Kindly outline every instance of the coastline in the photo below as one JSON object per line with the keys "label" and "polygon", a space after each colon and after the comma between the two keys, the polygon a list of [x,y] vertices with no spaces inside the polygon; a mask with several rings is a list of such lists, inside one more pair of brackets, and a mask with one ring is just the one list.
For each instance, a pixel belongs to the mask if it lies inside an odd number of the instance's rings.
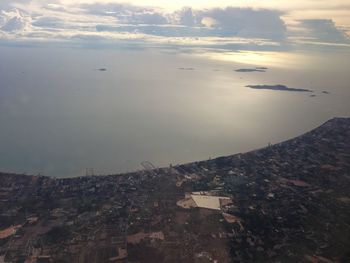
{"label": "coastline", "polygon": [[[335,117],[326,121],[320,125],[306,132],[286,140],[267,146],[247,151],[248,152],[229,154],[231,155],[222,155],[208,159],[209,160],[202,160],[190,162],[174,165],[174,167],[179,167],[202,163],[216,161],[214,160],[225,158],[229,158],[246,154],[253,153],[258,151],[263,150],[269,147],[277,147],[275,146],[286,144],[294,140],[298,139],[302,139],[302,137],[322,128],[323,126],[335,123],[341,121],[350,121],[350,117]],[[28,173],[24,173],[4,172],[0,171],[0,175],[5,174],[16,176],[27,176],[42,177],[54,179],[71,179],[88,177],[92,177],[125,176],[141,173],[146,170],[141,170],[136,171],[124,172],[120,173],[102,174],[91,175],[83,176],[77,176],[59,177],[44,175],[36,175]],[[154,170],[168,171],[169,167],[158,167]]]}

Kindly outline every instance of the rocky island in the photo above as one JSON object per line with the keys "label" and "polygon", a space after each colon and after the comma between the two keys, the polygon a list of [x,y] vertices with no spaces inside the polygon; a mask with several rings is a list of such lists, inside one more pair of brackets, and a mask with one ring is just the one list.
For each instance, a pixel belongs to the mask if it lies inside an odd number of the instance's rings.
{"label": "rocky island", "polygon": [[277,84],[279,85],[249,85],[245,86],[248,87],[252,89],[258,89],[263,90],[263,89],[267,90],[284,91],[301,92],[313,92],[312,90],[297,88],[290,88],[284,85]]}
{"label": "rocky island", "polygon": [[267,68],[265,67],[257,67],[255,68],[245,68],[234,70],[237,72],[249,73],[250,72],[266,72]]}

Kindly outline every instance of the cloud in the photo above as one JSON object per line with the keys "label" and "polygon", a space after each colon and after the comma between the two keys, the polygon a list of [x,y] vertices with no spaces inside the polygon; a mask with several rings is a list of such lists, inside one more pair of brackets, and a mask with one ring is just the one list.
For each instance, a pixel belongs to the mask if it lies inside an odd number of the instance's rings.
{"label": "cloud", "polygon": [[13,9],[9,11],[0,10],[0,27],[1,31],[8,32],[19,31],[24,30],[28,27],[29,27],[31,20],[29,16],[28,16],[16,9]]}
{"label": "cloud", "polygon": [[42,7],[48,10],[63,12],[67,12],[70,10],[64,6],[57,4],[53,3],[49,3],[45,5]]}
{"label": "cloud", "polygon": [[277,40],[284,40],[286,32],[286,27],[283,20],[281,18],[282,13],[278,11],[263,9],[241,8],[235,8],[230,7],[223,9],[217,8],[204,11],[199,11],[197,16],[202,25],[211,27],[215,29],[217,35],[226,36],[235,36],[251,38],[263,38]]}
{"label": "cloud", "polygon": [[34,26],[42,28],[61,28],[64,26],[64,22],[62,19],[55,17],[48,17],[44,16],[35,20],[32,24]]}
{"label": "cloud", "polygon": [[79,5],[85,12],[91,14],[95,15],[112,16],[129,16],[133,14],[140,13],[140,12],[153,11],[151,10],[153,9],[144,7],[136,6],[128,4],[110,3],[95,3],[91,4],[83,4]]}
{"label": "cloud", "polygon": [[2,31],[13,31],[20,30],[26,27],[26,23],[24,19],[21,17],[13,17],[6,21],[6,22],[1,28]]}
{"label": "cloud", "polygon": [[305,29],[302,36],[318,41],[322,42],[331,43],[349,43],[350,41],[349,36],[342,29],[338,28],[332,20],[326,19],[309,19],[307,20],[300,20],[300,27]]}
{"label": "cloud", "polygon": [[278,10],[233,7],[204,9],[194,9],[190,7],[185,7],[175,11],[168,11],[155,7],[116,3],[77,3],[65,4],[60,0],[20,0],[10,1],[0,2],[0,39],[9,39],[15,41],[62,41],[66,43],[70,41],[95,42],[95,44],[118,41],[149,45],[175,47],[209,47],[228,50],[241,49],[276,50],[290,47],[289,43],[298,43],[302,40],[317,43],[321,42],[339,44],[349,43],[349,38],[343,30],[336,26],[332,20],[321,19],[303,20],[294,20],[293,28],[287,27],[283,19],[286,14]]}
{"label": "cloud", "polygon": [[206,27],[213,28],[220,26],[220,22],[214,18],[206,16],[201,19],[201,24]]}
{"label": "cloud", "polygon": [[139,24],[158,25],[163,25],[168,23],[167,19],[165,17],[158,13],[141,13],[143,14],[138,14],[132,15],[130,20],[127,21],[131,24]]}
{"label": "cloud", "polygon": [[347,32],[347,28],[343,26],[337,26],[333,20],[329,19],[304,19],[293,22],[295,23],[291,26],[290,26],[288,39],[291,43],[296,44],[303,47],[306,47],[311,45],[315,47],[317,46],[323,49],[336,48],[350,48],[350,38]]}
{"label": "cloud", "polygon": [[175,19],[173,20],[177,22],[178,24],[190,27],[194,26],[197,23],[195,14],[194,13],[191,7],[185,7],[180,10],[175,12],[173,16]]}
{"label": "cloud", "polygon": [[169,23],[167,19],[163,14],[152,8],[146,7],[137,6],[126,4],[116,4],[112,3],[102,4],[98,4],[85,4],[80,6],[85,10],[85,12],[96,15],[108,16],[115,17],[120,24],[138,24],[161,25]]}
{"label": "cloud", "polygon": [[[99,24],[98,30],[105,31],[109,30],[116,31],[124,31],[130,29],[136,30],[143,33],[161,36],[174,37],[232,37],[263,38],[273,40],[282,40],[285,38],[286,28],[283,21],[280,17],[281,13],[276,11],[266,10],[256,10],[249,8],[234,8],[202,10],[193,10],[190,8],[185,8],[170,14],[165,14],[147,9],[137,8],[124,5],[98,5],[97,10],[94,4],[92,9],[90,5],[88,10],[95,10],[92,12],[116,17],[119,24],[123,24],[123,26],[105,27]],[[138,25],[138,27],[129,27],[126,25]],[[162,25],[160,28],[154,25]]]}

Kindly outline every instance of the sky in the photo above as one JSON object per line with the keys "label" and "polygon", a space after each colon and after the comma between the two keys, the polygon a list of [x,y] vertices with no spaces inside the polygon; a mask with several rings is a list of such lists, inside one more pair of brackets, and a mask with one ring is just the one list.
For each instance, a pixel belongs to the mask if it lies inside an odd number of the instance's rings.
{"label": "sky", "polygon": [[221,50],[239,50],[243,49],[272,51],[296,49],[334,49],[339,48],[346,49],[350,48],[350,0],[296,0],[290,1],[268,0],[179,0],[175,1],[157,0],[132,0],[126,1],[104,0],[1,0],[0,5],[0,43],[50,43],[81,44],[93,46],[116,45],[132,46],[132,45],[175,48],[201,48]]}

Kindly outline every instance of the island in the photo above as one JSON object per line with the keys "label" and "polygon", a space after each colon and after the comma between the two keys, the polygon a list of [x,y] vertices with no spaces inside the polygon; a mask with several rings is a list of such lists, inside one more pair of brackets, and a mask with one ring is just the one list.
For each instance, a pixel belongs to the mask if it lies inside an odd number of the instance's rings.
{"label": "island", "polygon": [[254,68],[243,68],[235,70],[237,72],[242,72],[246,73],[251,72],[267,72],[265,71],[269,68],[265,67],[256,67]]}
{"label": "island", "polygon": [[191,67],[187,68],[182,67],[177,69],[181,70],[185,70],[190,71],[195,70],[195,69]]}
{"label": "island", "polygon": [[263,89],[267,90],[284,91],[301,92],[313,92],[312,90],[297,88],[290,88],[284,85],[278,84],[276,85],[249,85],[245,86],[248,87],[252,89],[258,89],[262,90]]}

